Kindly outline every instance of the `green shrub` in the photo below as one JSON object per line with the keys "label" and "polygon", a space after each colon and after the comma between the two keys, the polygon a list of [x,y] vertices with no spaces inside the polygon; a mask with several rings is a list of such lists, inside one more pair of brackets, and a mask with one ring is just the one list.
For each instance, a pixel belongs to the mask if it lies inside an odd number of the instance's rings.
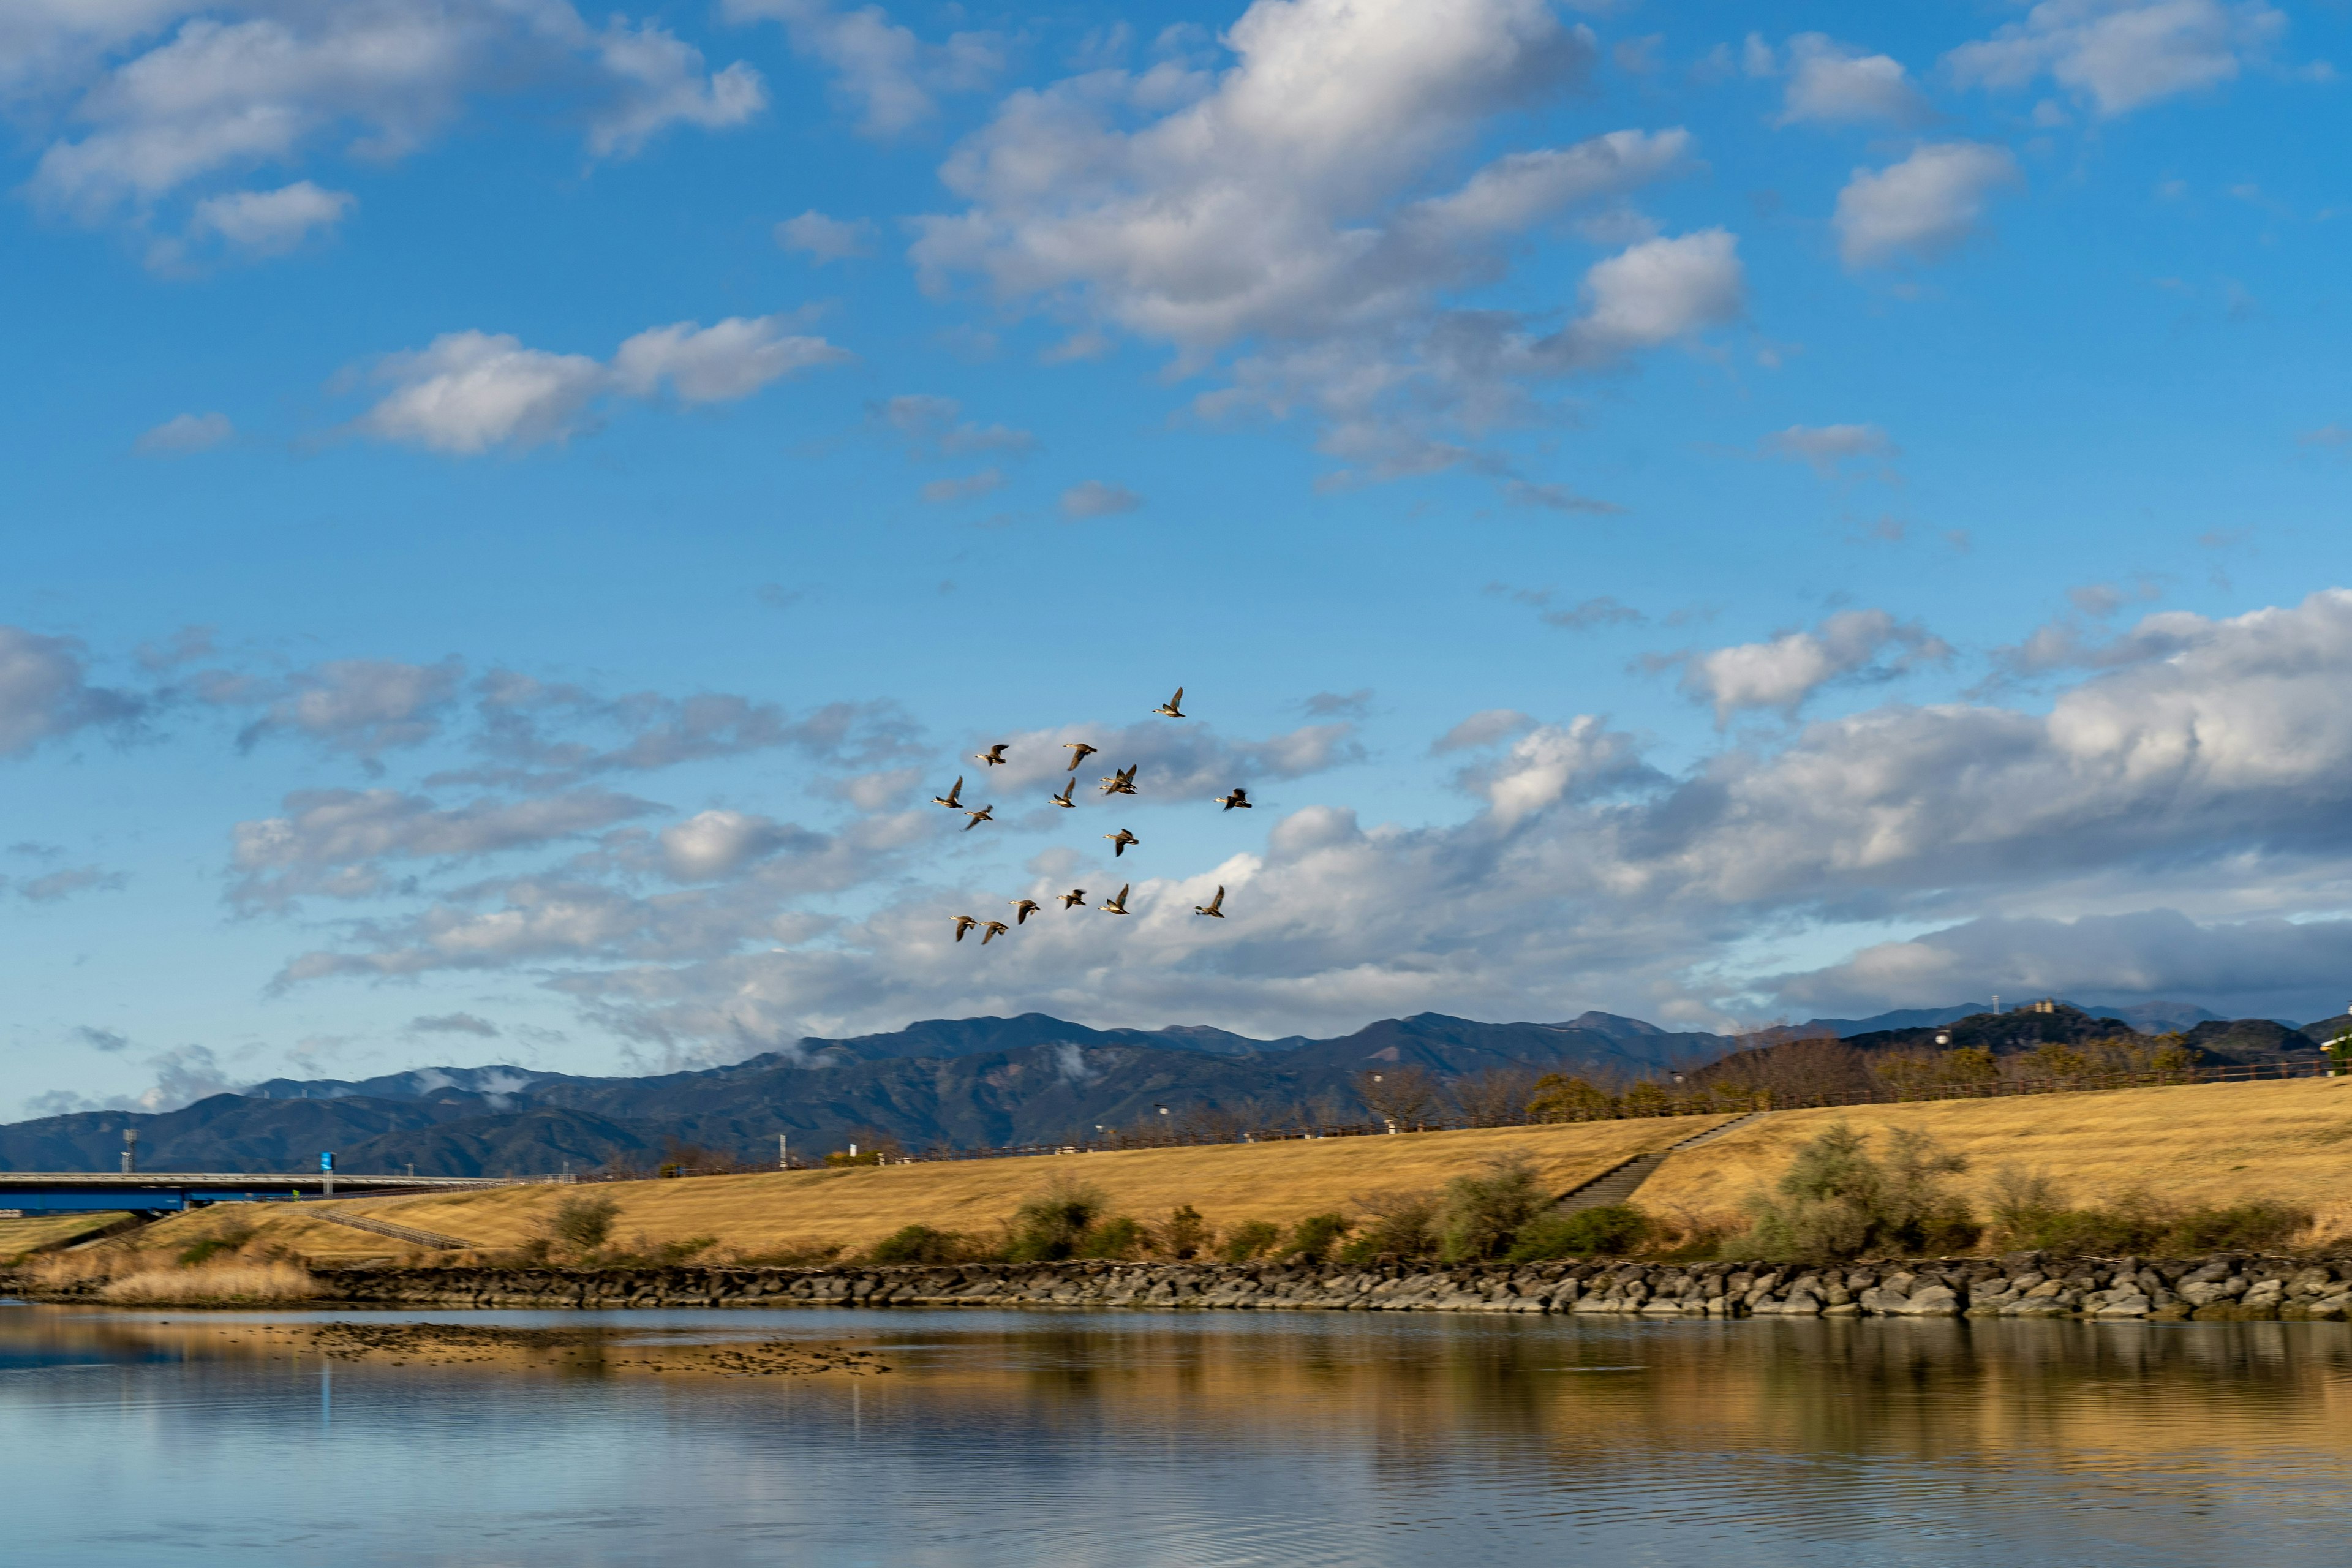
{"label": "green shrub", "polygon": [[1543,1184],[1532,1159],[1516,1151],[1489,1159],[1481,1173],[1458,1176],[1448,1183],[1443,1198],[1439,1256],[1448,1263],[1476,1262],[1498,1258],[1508,1249],[1517,1232],[1550,1205],[1551,1196]]}
{"label": "green shrub", "polygon": [[1156,1250],[1169,1258],[1179,1260],[1189,1260],[1207,1249],[1212,1231],[1203,1217],[1191,1205],[1182,1205],[1172,1210],[1167,1221],[1160,1226],[1155,1240]]}
{"label": "green shrub", "polygon": [[1227,1263],[1246,1263],[1272,1249],[1280,1241],[1281,1232],[1276,1226],[1265,1221],[1251,1221],[1236,1227],[1229,1233],[1219,1253]]}
{"label": "green shrub", "polygon": [[1109,1206],[1107,1195],[1092,1185],[1061,1176],[1017,1208],[1008,1226],[1007,1261],[1018,1263],[1065,1260],[1075,1255],[1088,1231]]}
{"label": "green shrub", "polygon": [[2036,1248],[2063,1254],[2114,1256],[2135,1254],[2189,1255],[2212,1251],[2272,1249],[2282,1247],[2312,1221],[2309,1209],[2270,1200],[2254,1200],[2233,1205],[2182,1207],[2135,1188],[2087,1207],[2069,1206],[2062,1191],[2046,1178],[2006,1169],[1995,1174],[1990,1208],[1995,1237],[2005,1247]]}
{"label": "green shrub", "polygon": [[1569,1257],[1622,1256],[1635,1251],[1650,1237],[1654,1227],[1648,1215],[1631,1205],[1591,1207],[1566,1214],[1556,1210],[1535,1217],[1517,1232],[1504,1261],[1514,1263],[1538,1261]]}
{"label": "green shrub", "polygon": [[1949,1194],[1944,1176],[1966,1169],[1964,1158],[1941,1152],[1928,1134],[1914,1129],[1891,1130],[1884,1160],[1872,1156],[1866,1136],[1838,1121],[1802,1147],[1770,1194],[1759,1194],[1748,1199],[1751,1230],[1728,1248],[1748,1257],[1799,1261],[1834,1261],[1874,1253],[1895,1255],[1954,1250],[1972,1246],[1980,1231],[1964,1205]]}
{"label": "green shrub", "polygon": [[1150,1237],[1148,1228],[1131,1216],[1117,1215],[1100,1221],[1089,1226],[1080,1238],[1074,1255],[1085,1258],[1122,1259],[1137,1257],[1148,1247]]}
{"label": "green shrub", "polygon": [[250,1228],[232,1227],[215,1236],[199,1240],[179,1253],[175,1260],[180,1268],[199,1268],[219,1254],[236,1252],[251,1240],[255,1233]]}
{"label": "green shrub", "polygon": [[2227,1250],[2265,1250],[2283,1247],[2297,1233],[2310,1225],[2314,1216],[2309,1209],[2269,1200],[2256,1200],[2235,1205],[2202,1206],[2179,1213],[2166,1238],[2164,1251],[2182,1255]]}
{"label": "green shrub", "polygon": [[956,1261],[963,1252],[963,1239],[959,1234],[912,1223],[872,1246],[867,1256],[873,1263],[889,1265],[940,1264]]}
{"label": "green shrub", "polygon": [[1406,1261],[1433,1258],[1437,1254],[1442,1196],[1432,1190],[1382,1192],[1360,1195],[1351,1200],[1370,1216],[1339,1252],[1341,1262],[1367,1263],[1387,1256]]}
{"label": "green shrub", "polygon": [[1541,1122],[1565,1122],[1609,1119],[1617,1115],[1618,1100],[1605,1090],[1580,1078],[1549,1074],[1538,1079],[1526,1110],[1531,1120]]}
{"label": "green shrub", "polygon": [[1352,1226],[1351,1220],[1339,1213],[1328,1212],[1305,1217],[1295,1226],[1283,1247],[1283,1254],[1310,1263],[1321,1263]]}
{"label": "green shrub", "polygon": [[583,1252],[593,1251],[608,1241],[620,1209],[616,1201],[608,1196],[590,1197],[577,1196],[564,1199],[546,1223],[547,1233],[556,1242]]}

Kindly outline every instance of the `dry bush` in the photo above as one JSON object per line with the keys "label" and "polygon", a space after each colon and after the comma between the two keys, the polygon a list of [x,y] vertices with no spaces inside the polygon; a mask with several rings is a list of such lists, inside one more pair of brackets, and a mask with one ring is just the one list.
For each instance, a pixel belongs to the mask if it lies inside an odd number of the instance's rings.
{"label": "dry bush", "polygon": [[1412,1127],[1438,1112],[1445,1097],[1438,1082],[1417,1064],[1363,1070],[1356,1075],[1353,1085],[1357,1096],[1376,1118]]}
{"label": "dry bush", "polygon": [[1532,1069],[1522,1067],[1503,1067],[1454,1078],[1449,1087],[1453,1098],[1471,1126],[1483,1128],[1519,1125],[1528,1119],[1529,1103],[1535,1093],[1539,1078]]}
{"label": "dry bush", "polygon": [[317,1282],[308,1271],[292,1264],[281,1263],[245,1263],[190,1268],[152,1268],[115,1279],[100,1289],[100,1298],[110,1303],[125,1305],[197,1305],[309,1301],[318,1295]]}
{"label": "dry bush", "polygon": [[2314,1205],[2310,1222],[2290,1238],[2288,1246],[2296,1252],[2316,1252],[2340,1250],[2352,1243],[2352,1200],[2336,1200]]}

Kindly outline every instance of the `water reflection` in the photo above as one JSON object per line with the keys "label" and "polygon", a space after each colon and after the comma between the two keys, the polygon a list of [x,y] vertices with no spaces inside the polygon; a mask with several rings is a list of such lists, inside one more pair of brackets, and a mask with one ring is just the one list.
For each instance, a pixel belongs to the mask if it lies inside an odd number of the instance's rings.
{"label": "water reflection", "polygon": [[[562,1356],[512,1348],[457,1366],[326,1362],[302,1327],[328,1314],[140,1315],[0,1308],[0,1437],[12,1494],[10,1540],[28,1562],[437,1563],[1416,1563],[1447,1552],[1512,1563],[1603,1549],[1654,1563],[1736,1549],[1749,1562],[2191,1564],[2258,1552],[2289,1568],[2339,1559],[2352,1457],[2352,1325],[1929,1321],[1623,1322],[1443,1316],[749,1312],[414,1314],[417,1318],[592,1330]],[[890,1375],[732,1376],[692,1347],[782,1339],[873,1349]]]}

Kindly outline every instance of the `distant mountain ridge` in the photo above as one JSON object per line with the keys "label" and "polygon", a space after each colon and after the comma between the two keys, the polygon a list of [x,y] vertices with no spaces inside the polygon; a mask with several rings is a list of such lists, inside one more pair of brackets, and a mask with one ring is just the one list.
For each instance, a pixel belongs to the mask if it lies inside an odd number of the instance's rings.
{"label": "distant mountain ridge", "polygon": [[[276,1079],[163,1113],[87,1110],[0,1126],[0,1170],[112,1170],[127,1128],[139,1130],[142,1164],[150,1170],[282,1171],[312,1168],[320,1151],[334,1150],[343,1169],[457,1175],[552,1173],[618,1162],[643,1167],[682,1143],[761,1163],[774,1159],[779,1133],[804,1159],[881,1133],[912,1149],[1061,1143],[1170,1117],[1221,1118],[1241,1128],[1304,1106],[1332,1122],[1365,1116],[1351,1089],[1357,1073],[1384,1066],[1418,1067],[1444,1080],[1501,1068],[1622,1078],[1698,1068],[1738,1048],[1738,1040],[1701,1031],[1674,1032],[1636,1018],[1590,1011],[1560,1023],[1486,1023],[1432,1013],[1378,1021],[1343,1037],[1257,1039],[1203,1026],[1097,1029],[1043,1015],[916,1021],[901,1030],[838,1039],[811,1038],[727,1066],[631,1078],[549,1073],[509,1064],[425,1068],[359,1080]],[[1866,1046],[1921,1039],[1981,1008],[1903,1010],[1866,1019],[1812,1021]],[[2218,1057],[2316,1048],[2268,1020],[2223,1021],[2206,1013],[2191,1037]],[[2156,1003],[2137,1011],[2170,1019],[2204,1010]],[[2093,1010],[2091,1017],[2136,1023],[2120,1010]]]}

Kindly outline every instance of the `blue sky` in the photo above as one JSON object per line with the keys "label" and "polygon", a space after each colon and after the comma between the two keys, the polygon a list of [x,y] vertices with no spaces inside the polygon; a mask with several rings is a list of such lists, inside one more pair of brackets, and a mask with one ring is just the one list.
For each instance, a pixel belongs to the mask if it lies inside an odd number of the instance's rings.
{"label": "blue sky", "polygon": [[[553,0],[58,4],[0,16],[0,85],[13,132],[4,225],[7,572],[0,574],[0,1106],[161,1105],[249,1079],[503,1058],[569,1071],[722,1060],[800,1037],[1033,1006],[1094,1023],[1336,1032],[1396,1012],[1556,1019],[1594,1006],[1696,1027],[2028,993],[2318,1016],[2352,992],[2347,462],[2344,8],[2182,0],[1872,6],[1340,0],[1027,10],[743,0],[601,16]],[[1053,912],[980,952],[949,918],[1132,879],[1134,917]],[[960,772],[998,818],[971,832],[928,801]],[[1097,742],[1073,813],[1043,804],[1076,738]],[[1143,764],[1132,802],[1091,792],[1111,759]],[[969,753],[1003,739],[1016,763],[987,779]],[[1126,825],[1146,843],[1113,863],[1099,835]],[[1149,712],[1182,682],[1185,722]],[[1229,920],[1191,914],[1223,883]]]}

